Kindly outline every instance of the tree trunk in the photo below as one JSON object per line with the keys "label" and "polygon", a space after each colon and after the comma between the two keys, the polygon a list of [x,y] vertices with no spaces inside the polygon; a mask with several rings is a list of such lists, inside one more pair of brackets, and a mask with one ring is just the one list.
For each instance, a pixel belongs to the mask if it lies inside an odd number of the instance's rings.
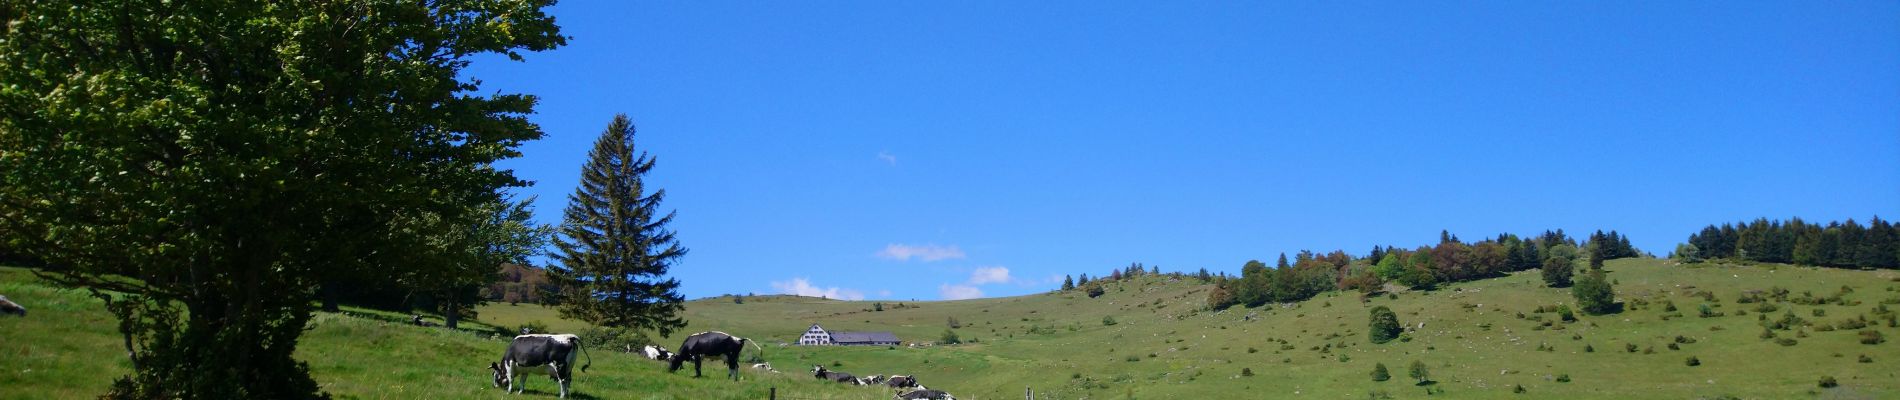
{"label": "tree trunk", "polygon": [[460,318],[459,307],[459,300],[453,295],[448,295],[445,304],[444,320],[445,320],[444,326],[450,329],[456,329]]}
{"label": "tree trunk", "polygon": [[321,310],[327,312],[339,312],[337,297],[337,290],[334,283],[326,282],[319,287],[319,296],[322,303]]}

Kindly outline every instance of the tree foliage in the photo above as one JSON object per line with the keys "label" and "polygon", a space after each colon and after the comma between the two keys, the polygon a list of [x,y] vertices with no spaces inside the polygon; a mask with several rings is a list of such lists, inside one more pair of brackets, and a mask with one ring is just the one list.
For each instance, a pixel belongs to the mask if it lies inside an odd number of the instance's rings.
{"label": "tree foliage", "polygon": [[561,316],[586,321],[594,325],[657,330],[663,337],[686,325],[679,315],[683,309],[683,297],[677,292],[679,281],[665,277],[669,268],[688,251],[677,243],[676,233],[667,227],[676,214],[659,210],[666,190],[646,187],[644,177],[656,166],[656,159],[636,149],[634,125],[625,114],[616,115],[599,136],[581,172],[580,186],[570,195],[559,237],[555,237],[557,268],[549,271],[560,289],[556,299]]}
{"label": "tree foliage", "polygon": [[1603,271],[1599,270],[1592,270],[1576,282],[1572,289],[1573,295],[1577,301],[1579,307],[1583,312],[1594,315],[1602,315],[1616,312],[1618,308],[1614,299],[1614,292]]}
{"label": "tree foliage", "polygon": [[1402,326],[1399,322],[1395,313],[1388,307],[1381,305],[1370,309],[1369,336],[1372,343],[1385,343],[1397,338],[1402,331]]}
{"label": "tree foliage", "polygon": [[1573,280],[1573,262],[1558,256],[1553,256],[1545,260],[1541,269],[1541,276],[1548,287],[1559,288],[1572,286]]}
{"label": "tree foliage", "polygon": [[506,187],[526,184],[492,162],[517,156],[516,145],[542,136],[539,128],[525,119],[536,100],[526,95],[478,93],[478,82],[461,74],[473,55],[547,50],[565,43],[542,1],[477,0],[452,3],[376,1],[297,2],[87,1],[47,0],[0,5],[0,182],[0,240],[45,265],[48,280],[91,288],[117,318],[134,372],[114,383],[110,396],[125,398],[319,398],[317,386],[291,354],[310,317],[318,283],[340,279],[394,286],[453,267],[450,250],[431,246],[428,219],[458,221]]}
{"label": "tree foliage", "polygon": [[1735,224],[1711,225],[1690,236],[1688,242],[1695,249],[1694,256],[1704,259],[1726,259],[1849,268],[1874,268],[1893,269],[1900,268],[1900,228],[1876,216],[1864,225],[1853,220],[1823,224],[1809,223],[1798,218],[1785,221],[1763,219]]}

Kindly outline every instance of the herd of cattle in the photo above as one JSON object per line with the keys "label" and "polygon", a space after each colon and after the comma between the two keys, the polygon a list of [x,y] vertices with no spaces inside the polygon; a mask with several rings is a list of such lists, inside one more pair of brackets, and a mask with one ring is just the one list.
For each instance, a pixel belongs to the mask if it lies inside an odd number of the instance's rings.
{"label": "herd of cattle", "polygon": [[[586,354],[579,337],[571,334],[531,334],[524,331],[524,335],[516,336],[505,351],[501,360],[489,366],[493,373],[495,387],[506,387],[509,392],[518,393],[525,390],[525,384],[517,390],[516,380],[526,368],[546,366],[549,374],[559,385],[561,399],[568,393],[577,354]],[[758,347],[747,339],[715,331],[692,334],[684,340],[677,353],[658,346],[644,346],[638,352],[649,359],[668,362],[668,373],[678,372],[688,360],[693,363],[694,377],[702,377],[701,364],[704,357],[720,357],[725,361],[730,379],[738,380],[740,355],[748,344]],[[874,375],[863,379],[847,373],[826,370],[823,366],[813,366],[813,374],[818,379],[861,386],[887,386],[896,392],[895,398],[905,400],[954,400],[953,396],[939,390],[932,390],[920,385],[913,375]],[[752,364],[752,368],[777,373],[769,364]],[[589,356],[588,363],[581,366],[583,372],[592,364]]]}
{"label": "herd of cattle", "polygon": [[[587,355],[580,338],[572,334],[533,334],[525,330],[513,338],[499,361],[490,364],[494,387],[505,388],[512,393],[525,392],[525,381],[517,388],[518,379],[532,368],[545,367],[549,375],[559,385],[559,397],[564,398],[569,392],[573,375],[573,368],[578,356],[586,356],[588,361],[580,366],[583,373],[591,364],[591,356]],[[639,350],[645,358],[668,362],[668,373],[678,372],[688,360],[693,363],[694,377],[701,377],[701,359],[709,356],[722,358],[728,368],[728,377],[738,381],[740,355],[748,344],[757,347],[748,340],[721,332],[713,331],[693,334],[686,338],[676,354],[658,346],[647,345]],[[844,372],[830,371],[819,365],[814,365],[812,372],[817,379],[860,386],[887,386],[896,392],[895,398],[905,400],[955,400],[949,393],[925,388],[911,375],[874,375],[862,378]],[[26,316],[26,309],[0,295],[0,315]],[[752,364],[752,368],[777,373],[769,364]],[[412,323],[421,326],[434,326],[413,315]]]}

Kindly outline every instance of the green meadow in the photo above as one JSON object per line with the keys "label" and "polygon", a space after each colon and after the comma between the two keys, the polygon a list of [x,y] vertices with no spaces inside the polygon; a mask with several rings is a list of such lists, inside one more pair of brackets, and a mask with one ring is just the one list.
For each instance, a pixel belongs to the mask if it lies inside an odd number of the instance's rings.
{"label": "green meadow", "polygon": [[[1458,398],[1900,398],[1900,329],[1889,325],[1882,308],[1900,308],[1900,273],[1775,265],[1679,264],[1659,259],[1620,259],[1606,265],[1625,311],[1566,322],[1549,309],[1574,303],[1567,289],[1545,288],[1535,271],[1371,298],[1338,291],[1297,303],[1209,312],[1204,305],[1208,284],[1156,275],[1114,282],[1096,299],[1077,291],[962,301],[883,301],[884,311],[874,311],[874,302],[782,296],[715,297],[688,302],[686,331],[658,341],[672,349],[688,332],[719,330],[756,340],[779,374],[746,369],[741,382],[722,380],[717,362],[709,363],[706,378],[664,372],[664,365],[607,349],[589,349],[594,364],[574,385],[578,398],[764,398],[772,387],[784,398],[890,398],[887,390],[826,384],[808,376],[812,364],[860,375],[914,374],[926,386],[951,392],[961,399],[1009,399],[1033,389],[1038,399],[1206,398],[1424,398],[1428,396]],[[559,332],[584,328],[541,306],[487,304],[467,331],[404,325],[399,315],[361,310],[318,314],[298,351],[324,389],[340,398],[502,398],[485,369],[505,344],[493,331],[536,320]],[[51,288],[20,269],[0,269],[0,292],[32,309],[31,318],[0,318],[0,398],[78,398],[95,396],[127,369],[112,320],[83,290]],[[834,330],[888,330],[910,343],[938,342],[948,329],[964,344],[884,347],[812,347],[787,345],[813,322]],[[1404,340],[1372,345],[1366,337],[1369,308],[1382,305],[1393,309],[1407,329]],[[553,397],[553,381],[534,376],[527,398]],[[1406,373],[1415,360],[1427,366],[1430,383],[1422,385]],[[1791,317],[1800,320],[1764,339],[1764,323]],[[1385,364],[1393,378],[1379,383],[1369,377],[1375,364]],[[1886,342],[1862,344],[1863,331],[1879,332]],[[1740,303],[1750,292],[1769,296],[1764,302]],[[1834,329],[1865,318],[1866,328]],[[1833,377],[1839,386],[1821,388],[1822,377]],[[1772,298],[1775,287],[1787,291],[1783,301]]]}

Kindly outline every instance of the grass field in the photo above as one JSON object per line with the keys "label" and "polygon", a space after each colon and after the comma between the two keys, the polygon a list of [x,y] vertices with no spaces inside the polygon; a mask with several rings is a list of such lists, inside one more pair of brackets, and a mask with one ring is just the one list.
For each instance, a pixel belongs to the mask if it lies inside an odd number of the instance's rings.
{"label": "grass field", "polygon": [[[297,357],[309,363],[313,375],[325,391],[343,399],[466,399],[553,398],[557,387],[545,374],[524,376],[528,390],[525,396],[510,396],[491,386],[487,363],[497,360],[506,342],[492,337],[480,323],[465,331],[415,327],[400,322],[405,316],[349,308],[345,313],[318,313],[300,344]],[[29,318],[0,318],[0,399],[75,399],[96,397],[129,368],[111,316],[82,290],[51,288],[18,268],[0,268],[0,293],[30,308]],[[574,399],[693,399],[766,398],[768,389],[777,388],[781,398],[838,399],[885,399],[890,394],[875,389],[842,387],[817,382],[802,374],[763,374],[748,370],[742,383],[722,379],[709,369],[705,378],[693,379],[689,371],[668,375],[663,364],[603,349],[588,349],[593,364],[586,373],[576,372]]]}
{"label": "grass field", "polygon": [[[691,301],[686,332],[722,330],[764,343],[764,357],[785,374],[748,373],[743,383],[665,374],[661,365],[606,351],[594,351],[595,366],[575,384],[580,395],[601,398],[763,398],[767,387],[778,387],[782,398],[888,398],[888,392],[823,384],[802,373],[816,363],[855,374],[916,374],[923,384],[968,399],[1019,398],[1027,387],[1041,399],[1200,398],[1425,398],[1427,389],[1406,376],[1406,366],[1417,360],[1429,366],[1433,389],[1453,398],[1900,398],[1900,343],[1860,344],[1858,331],[1872,329],[1895,341],[1900,332],[1874,313],[1882,301],[1900,301],[1895,271],[1858,271],[1784,266],[1677,265],[1662,259],[1611,260],[1607,268],[1628,311],[1565,323],[1538,307],[1574,303],[1567,290],[1543,287],[1535,272],[1362,300],[1354,293],[1333,293],[1300,303],[1205,312],[1206,285],[1151,276],[1109,285],[1106,296],[1091,299],[1076,291],[962,301],[886,303],[885,311],[870,311],[873,303],[784,296],[749,297],[742,305],[724,297]],[[344,398],[500,398],[483,369],[503,344],[485,334],[411,327],[375,316],[324,314],[317,318],[299,351],[325,389]],[[33,308],[32,319],[0,318],[0,353],[15,361],[0,369],[0,398],[68,398],[93,396],[125,368],[108,316],[81,292],[45,287],[17,270],[0,269],[0,292]],[[834,330],[890,330],[906,341],[936,341],[953,317],[964,345],[923,347],[784,347],[814,321]],[[1736,303],[1744,291],[1785,287],[1792,298],[1832,296],[1845,287],[1846,304],[1810,305],[1776,301],[1770,320],[1792,313],[1812,325],[1774,332],[1794,345],[1762,339],[1759,304]],[[507,327],[538,320],[558,331],[583,327],[539,306],[496,304],[480,310],[483,324]],[[1389,305],[1409,329],[1410,341],[1371,345],[1365,335],[1369,307]],[[1865,315],[1872,328],[1825,331],[1816,328]],[[1375,362],[1388,366],[1392,380],[1377,383],[1368,378]],[[1705,303],[1725,316],[1698,318],[1698,306]],[[536,378],[529,382],[546,396],[552,382]],[[1840,387],[1818,388],[1821,376],[1835,377]],[[674,348],[683,333],[660,341]]]}

